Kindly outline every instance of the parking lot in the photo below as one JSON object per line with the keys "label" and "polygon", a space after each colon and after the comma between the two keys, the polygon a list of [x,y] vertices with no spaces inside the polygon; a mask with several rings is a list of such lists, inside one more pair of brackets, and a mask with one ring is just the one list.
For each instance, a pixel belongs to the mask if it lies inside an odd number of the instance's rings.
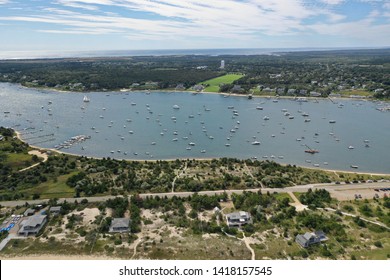
{"label": "parking lot", "polygon": [[23,215],[13,215],[7,219],[1,224],[0,228],[0,232],[6,231],[10,233],[18,233],[16,232],[20,229],[19,228],[18,226],[23,218]]}

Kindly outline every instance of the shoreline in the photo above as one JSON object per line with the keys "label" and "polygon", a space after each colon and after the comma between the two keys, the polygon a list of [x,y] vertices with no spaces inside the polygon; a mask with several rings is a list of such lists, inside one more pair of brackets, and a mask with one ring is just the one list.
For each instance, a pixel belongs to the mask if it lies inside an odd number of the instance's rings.
{"label": "shoreline", "polygon": [[[24,143],[28,144],[31,148],[39,150],[55,152],[55,153],[67,155],[77,157],[83,157],[92,159],[101,160],[111,158],[109,159],[114,160],[132,162],[151,162],[166,161],[170,162],[178,160],[183,160],[185,161],[190,160],[203,161],[220,160],[222,157],[198,158],[182,158],[160,159],[119,159],[108,157],[104,157],[88,156],[71,153],[65,152],[51,148],[46,148],[35,146],[29,144],[21,138],[21,133],[14,129],[17,138]],[[333,169],[327,169],[310,167],[299,165],[288,163],[277,163],[283,166],[290,165],[294,165],[298,167],[313,170],[328,172],[333,172],[362,175],[379,176],[390,176],[390,173],[361,172],[349,171],[345,170]],[[239,159],[242,160],[247,160],[245,159]]]}
{"label": "shoreline", "polygon": [[[102,91],[104,90],[90,91],[71,91],[45,87],[30,87],[23,85],[20,83],[13,83],[9,82],[7,83],[20,85],[22,88],[49,91],[53,91],[59,93],[93,94],[110,93],[117,93],[121,94],[130,93],[146,93],[149,91],[150,93],[161,92],[189,93],[196,95],[197,94],[213,94],[226,96],[243,97],[247,98],[251,93],[240,94],[236,93],[220,92],[199,91],[189,90],[183,90],[177,91],[174,89],[164,89],[142,90],[130,90],[122,91],[122,89]],[[252,98],[261,98],[272,99],[270,98],[279,99],[288,99],[305,98],[308,100],[330,100],[328,99],[337,100],[349,100],[372,101],[379,101],[390,102],[390,100],[384,100],[373,98],[373,96],[351,97],[347,96],[333,97],[320,97],[304,96],[288,95],[284,96],[266,95],[258,95],[252,94]]]}

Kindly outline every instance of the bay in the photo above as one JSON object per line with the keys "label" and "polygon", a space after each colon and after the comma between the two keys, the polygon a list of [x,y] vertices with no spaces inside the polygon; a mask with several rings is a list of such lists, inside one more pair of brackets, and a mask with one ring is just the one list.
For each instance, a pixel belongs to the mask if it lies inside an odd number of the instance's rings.
{"label": "bay", "polygon": [[[365,172],[390,173],[390,113],[377,111],[378,102],[344,99],[334,100],[324,99],[309,99],[307,103],[288,99],[254,98],[250,100],[243,96],[227,96],[219,94],[193,94],[189,92],[104,92],[78,93],[31,89],[14,84],[0,83],[0,125],[13,128],[21,133],[21,137],[30,144],[45,148],[53,148],[78,135],[91,136],[88,140],[60,149],[64,152],[80,155],[121,159],[148,160],[187,158],[210,158],[231,157],[243,159],[273,160],[280,163],[293,164],[303,166]],[[310,149],[320,151],[314,154],[305,153]],[[90,102],[83,102],[84,94],[89,98]],[[358,169],[351,169],[351,165],[358,166]]]}

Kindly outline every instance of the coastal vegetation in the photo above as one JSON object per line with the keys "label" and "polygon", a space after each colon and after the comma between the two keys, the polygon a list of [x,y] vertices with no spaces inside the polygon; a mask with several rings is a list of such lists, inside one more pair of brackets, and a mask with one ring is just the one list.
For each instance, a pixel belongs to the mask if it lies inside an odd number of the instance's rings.
{"label": "coastal vegetation", "polygon": [[[126,89],[130,90],[177,89],[190,89],[197,84],[208,84],[206,91],[219,92],[252,93],[260,95],[301,96],[319,96],[326,97],[333,93],[343,96],[353,96],[383,98],[389,98],[390,92],[390,73],[389,48],[378,50],[356,50],[278,53],[274,55],[250,55],[196,56],[192,55],[184,56],[169,56],[106,58],[63,59],[29,60],[6,60],[0,62],[0,82],[20,83],[24,86],[75,91],[97,91]],[[225,60],[225,69],[220,69],[220,60]],[[245,76],[233,76],[228,73],[240,73]]]}
{"label": "coastal vegetation", "polygon": [[[311,210],[297,211],[295,207],[290,205],[289,200],[272,193],[246,192],[230,196],[225,193],[213,196],[195,195],[184,198],[177,197],[167,198],[162,196],[142,198],[138,196],[127,198],[117,198],[101,203],[84,201],[76,204],[66,203],[59,204],[54,200],[49,201],[49,205],[62,205],[61,215],[51,216],[48,223],[38,237],[19,240],[11,240],[1,253],[2,257],[22,256],[45,254],[93,256],[101,255],[113,258],[189,259],[251,259],[251,254],[245,245],[245,238],[254,251],[255,259],[383,259],[389,258],[388,251],[390,247],[388,230],[369,223],[357,223],[355,218],[314,208]],[[370,218],[373,222],[381,216],[389,216],[389,209],[384,206],[384,199],[362,201],[349,201],[344,204],[360,210],[362,204],[374,209]],[[320,230],[326,234],[327,242],[304,249],[295,242],[295,235]],[[248,211],[252,218],[252,223],[244,226],[240,229],[227,227],[225,215],[236,211]],[[131,217],[130,233],[107,233],[110,223],[114,217]],[[2,209],[2,215],[6,215],[23,213],[30,205],[14,209]],[[326,191],[322,190],[317,197],[327,197]],[[323,204],[327,207],[333,207],[333,201]]]}

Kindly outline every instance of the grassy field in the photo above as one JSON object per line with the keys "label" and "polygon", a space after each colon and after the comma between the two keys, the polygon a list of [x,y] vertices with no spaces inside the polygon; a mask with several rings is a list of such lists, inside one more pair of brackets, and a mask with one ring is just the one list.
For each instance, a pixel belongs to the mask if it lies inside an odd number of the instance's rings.
{"label": "grassy field", "polygon": [[219,92],[219,85],[222,84],[230,84],[236,80],[237,80],[245,75],[239,74],[226,74],[226,75],[218,77],[213,79],[207,80],[201,83],[202,84],[206,84],[210,85],[208,86],[204,89],[204,91],[209,92]]}

